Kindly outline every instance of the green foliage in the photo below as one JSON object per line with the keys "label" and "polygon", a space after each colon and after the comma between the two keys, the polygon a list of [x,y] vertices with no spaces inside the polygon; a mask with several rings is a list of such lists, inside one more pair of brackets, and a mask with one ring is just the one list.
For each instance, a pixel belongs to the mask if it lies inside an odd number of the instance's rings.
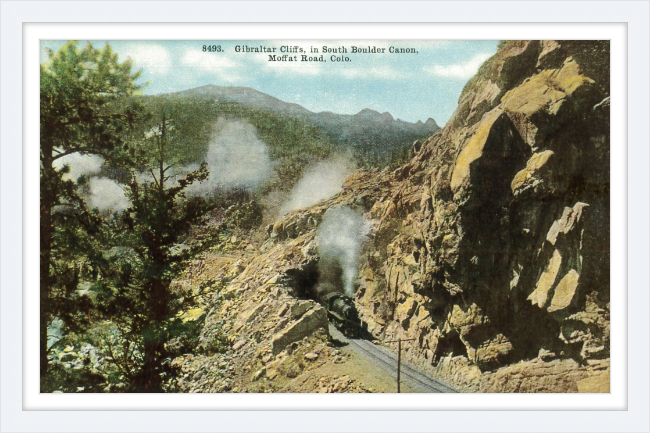
{"label": "green foliage", "polygon": [[205,322],[205,316],[199,320],[183,322],[179,317],[172,320],[166,326],[167,337],[167,342],[165,346],[167,353],[170,357],[175,356],[194,351],[199,345],[199,336]]}
{"label": "green foliage", "polygon": [[48,374],[41,383],[41,392],[46,393],[50,393],[56,391],[68,393],[85,392],[101,392],[101,385],[104,385],[106,381],[104,376],[89,369],[83,369],[73,374],[63,366],[57,365],[52,367]]}
{"label": "green foliage", "polygon": [[91,261],[99,256],[97,234],[101,232],[102,221],[97,215],[89,212],[74,183],[63,178],[70,168],[54,169],[54,161],[71,153],[98,154],[116,163],[123,162],[126,155],[124,143],[140,110],[139,105],[124,101],[139,89],[135,83],[140,72],[131,73],[131,61],[119,63],[109,44],[98,50],[89,44],[79,51],[76,40],[66,43],[57,53],[48,51],[49,60],[40,66],[40,182],[40,225],[41,283],[40,302],[41,374],[45,376],[47,369],[47,325],[52,315],[59,315],[70,325],[83,325],[81,310],[89,314],[89,300],[72,296],[81,272],[76,263],[86,259]]}
{"label": "green foliage", "polygon": [[[76,40],[66,43],[57,53],[48,51],[49,60],[40,66],[40,104],[42,141],[48,144],[41,147],[42,159],[56,159],[66,154],[77,152],[99,154],[112,159],[116,156],[111,153],[124,144],[123,140],[128,131],[128,127],[132,126],[141,108],[136,104],[131,103],[124,107],[125,100],[140,88],[134,83],[140,77],[140,72],[131,72],[131,60],[118,63],[118,57],[107,43],[102,49],[96,49],[89,43],[82,50],[78,50]],[[47,155],[46,150],[53,151],[55,155]]]}
{"label": "green foliage", "polygon": [[164,376],[172,374],[169,364],[164,362],[168,355],[164,344],[178,331],[178,324],[173,320],[184,306],[179,294],[172,291],[170,282],[182,271],[183,255],[174,254],[173,248],[192,223],[196,222],[201,215],[201,208],[192,200],[184,200],[184,191],[191,184],[205,180],[208,175],[207,167],[204,163],[196,170],[180,177],[172,175],[173,165],[169,164],[168,146],[173,142],[168,135],[172,128],[163,114],[162,122],[154,127],[144,140],[143,151],[137,155],[138,169],[147,169],[152,178],[141,180],[134,174],[129,186],[132,205],[123,216],[118,241],[122,248],[130,248],[137,256],[137,260],[132,260],[119,266],[119,271],[109,283],[113,285],[112,290],[103,292],[102,303],[103,314],[110,317],[120,329],[122,340],[137,349],[143,356],[139,359],[130,358],[128,349],[122,352],[126,358],[112,357],[117,363],[133,365],[132,372],[121,366],[123,374],[129,377],[131,389],[140,392],[161,392]]}

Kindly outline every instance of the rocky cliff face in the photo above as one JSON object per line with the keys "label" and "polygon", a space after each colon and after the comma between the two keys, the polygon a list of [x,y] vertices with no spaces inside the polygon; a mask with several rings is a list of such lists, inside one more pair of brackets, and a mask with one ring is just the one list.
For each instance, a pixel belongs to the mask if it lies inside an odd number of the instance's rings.
{"label": "rocky cliff face", "polygon": [[[507,44],[468,82],[460,98],[458,109],[442,131],[425,142],[412,160],[395,173],[392,195],[375,204],[372,214],[381,220],[373,255],[363,269],[358,301],[376,336],[417,338],[411,345],[410,357],[427,359],[435,366],[452,363],[478,367],[475,372],[492,371],[506,365],[538,357],[563,360],[570,371],[589,364],[604,368],[609,351],[609,44],[605,42],[519,41]],[[575,390],[577,384],[562,384],[563,389]]]}
{"label": "rocky cliff face", "polygon": [[[414,339],[404,343],[405,356],[456,387],[468,391],[547,392],[609,391],[609,43],[586,41],[511,41],[483,65],[462,92],[456,112],[444,128],[424,142],[415,142],[411,161],[393,172],[360,172],[348,179],[340,195],[309,209],[291,213],[268,227],[266,242],[259,253],[250,252],[222,297],[228,300],[212,308],[203,333],[207,338],[217,322],[244,344],[240,359],[272,359],[289,344],[307,334],[295,330],[302,317],[312,317],[307,333],[322,329],[318,305],[298,306],[296,298],[311,298],[319,279],[315,242],[316,228],[328,207],[345,205],[362,213],[371,226],[361,259],[356,301],[370,332],[380,340]],[[294,317],[292,308],[303,313]]]}

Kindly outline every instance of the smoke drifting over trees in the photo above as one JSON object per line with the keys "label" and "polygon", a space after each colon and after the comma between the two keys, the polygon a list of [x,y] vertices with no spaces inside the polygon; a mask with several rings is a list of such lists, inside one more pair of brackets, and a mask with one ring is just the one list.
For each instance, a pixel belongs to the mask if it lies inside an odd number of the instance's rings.
{"label": "smoke drifting over trees", "polygon": [[84,155],[76,152],[60,158],[53,163],[54,168],[60,171],[67,166],[69,171],[63,174],[63,179],[72,181],[76,183],[81,176],[89,177],[87,186],[80,187],[79,191],[84,198],[91,209],[97,209],[101,212],[106,213],[120,212],[128,208],[131,204],[119,183],[109,178],[94,176],[101,173],[105,161],[100,155]]}
{"label": "smoke drifting over trees", "polygon": [[251,191],[264,184],[272,175],[274,171],[267,144],[258,139],[256,128],[247,122],[220,118],[216,123],[206,158],[210,175],[207,181],[192,186],[187,193],[191,195],[209,195],[217,190],[240,189]]}
{"label": "smoke drifting over trees", "polygon": [[[237,189],[252,191],[266,183],[274,173],[273,165],[267,144],[258,138],[256,128],[245,121],[220,118],[216,123],[206,158],[210,176],[205,182],[193,184],[188,190],[189,196],[209,196],[216,192]],[[130,203],[120,185],[114,180],[92,176],[100,174],[105,159],[97,155],[83,155],[78,152],[58,159],[55,168],[60,169],[67,165],[70,171],[64,175],[64,179],[75,181],[82,175],[90,176],[88,187],[84,189],[83,193],[90,207],[98,209],[103,212],[119,212],[129,207]],[[183,167],[174,167],[171,171],[172,176],[171,185],[177,185],[178,180],[198,168],[198,163]],[[153,176],[147,172],[141,172],[136,174],[139,181],[154,181]],[[338,176],[340,168],[328,177]]]}
{"label": "smoke drifting over trees", "polygon": [[131,204],[121,186],[116,182],[107,178],[92,177],[89,182],[89,193],[86,197],[90,208],[96,208],[101,212],[108,212],[112,213],[122,211],[128,208]]}
{"label": "smoke drifting over trees", "polygon": [[66,164],[69,168],[69,172],[63,175],[63,180],[71,180],[76,182],[79,177],[83,175],[89,175],[98,174],[101,170],[101,168],[104,163],[104,159],[98,155],[84,155],[77,152],[61,157],[53,162],[53,166],[55,169],[60,171]]}
{"label": "smoke drifting over trees", "polygon": [[320,162],[306,171],[300,180],[291,192],[290,196],[280,209],[282,214],[295,210],[306,208],[334,196],[342,190],[342,186],[345,179],[355,168],[347,161],[339,157]]}

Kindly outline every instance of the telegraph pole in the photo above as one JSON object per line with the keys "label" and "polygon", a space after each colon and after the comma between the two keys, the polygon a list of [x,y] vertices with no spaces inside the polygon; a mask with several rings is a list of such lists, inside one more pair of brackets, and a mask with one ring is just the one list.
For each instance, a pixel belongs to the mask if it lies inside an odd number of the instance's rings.
{"label": "telegraph pole", "polygon": [[398,341],[398,357],[397,378],[397,393],[401,392],[400,384],[401,374],[401,344],[402,340],[400,338]]}
{"label": "telegraph pole", "polygon": [[402,341],[412,341],[416,339],[414,338],[410,339],[400,339],[396,340],[384,341],[384,343],[390,343],[397,342],[398,344],[398,355],[397,376],[397,393],[401,393],[401,350],[402,344],[401,346]]}

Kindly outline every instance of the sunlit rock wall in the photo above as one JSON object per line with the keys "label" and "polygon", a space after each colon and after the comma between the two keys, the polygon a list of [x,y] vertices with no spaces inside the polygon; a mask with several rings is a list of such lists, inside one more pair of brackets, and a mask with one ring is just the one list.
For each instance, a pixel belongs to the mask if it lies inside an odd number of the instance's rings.
{"label": "sunlit rock wall", "polygon": [[[359,271],[361,280],[357,298],[363,316],[373,334],[383,339],[415,338],[405,344],[407,358],[428,363],[436,369],[454,359],[464,367],[447,371],[463,372],[457,381],[469,383],[478,375],[523,360],[541,359],[575,367],[602,364],[609,356],[609,47],[608,41],[511,41],[484,64],[463,90],[456,112],[443,129],[417,148],[412,160],[391,174],[391,193],[375,203],[368,217],[381,221]],[[576,381],[567,380],[551,390],[577,390]]]}

